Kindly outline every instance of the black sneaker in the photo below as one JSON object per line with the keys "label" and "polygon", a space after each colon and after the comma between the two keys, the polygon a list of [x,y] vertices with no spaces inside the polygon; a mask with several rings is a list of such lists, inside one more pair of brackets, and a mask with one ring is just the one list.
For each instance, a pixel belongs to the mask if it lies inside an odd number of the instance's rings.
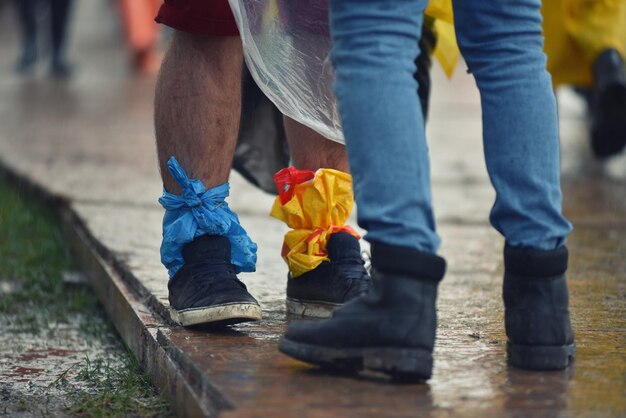
{"label": "black sneaker", "polygon": [[507,351],[509,363],[515,367],[531,370],[557,370],[566,368],[572,361],[575,355],[575,343],[568,308],[568,292],[565,275],[568,261],[568,252],[566,247],[545,251],[517,248],[506,246],[504,251],[505,271],[503,290],[505,313],[505,325],[507,337]]}
{"label": "black sneaker", "polygon": [[369,370],[389,374],[392,378],[405,381],[417,381],[430,378],[433,366],[432,352],[435,340],[437,287],[445,272],[445,261],[440,257],[406,248],[372,244],[372,277],[373,285],[367,294],[357,298],[334,311],[331,318],[319,321],[302,321],[291,324],[279,345],[280,351],[294,358],[317,365],[351,371]]}
{"label": "black sneaker", "polygon": [[615,49],[608,49],[601,53],[594,64],[594,84],[591,105],[592,126],[591,131],[591,143],[594,154],[601,159],[620,153],[626,146],[626,78],[623,58]]}
{"label": "black sneaker", "polygon": [[332,311],[346,302],[366,292],[369,287],[370,281],[362,259],[358,240],[353,236],[347,233],[335,233],[328,240],[328,254],[331,262],[324,262],[313,270],[295,278],[289,277],[287,283],[287,298],[286,302],[288,314],[322,318],[329,317]]}
{"label": "black sneaker", "polygon": [[205,324],[228,325],[243,322],[261,320],[261,309],[257,301],[249,294],[245,285],[237,278],[234,267],[231,263],[231,245],[227,237],[210,235],[204,235],[183,246],[182,253],[185,263],[168,283],[171,318],[182,326]]}

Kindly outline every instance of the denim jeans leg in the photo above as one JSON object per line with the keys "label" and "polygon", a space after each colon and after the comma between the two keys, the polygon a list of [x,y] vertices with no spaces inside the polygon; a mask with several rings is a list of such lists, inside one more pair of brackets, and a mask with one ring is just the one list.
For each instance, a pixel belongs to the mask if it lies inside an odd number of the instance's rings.
{"label": "denim jeans leg", "polygon": [[541,22],[541,0],[453,0],[457,41],[470,71],[474,74],[481,96],[483,119],[484,150],[488,171],[497,196],[490,218],[492,224],[506,239],[510,246],[548,250],[563,245],[567,236],[571,231],[571,225],[562,214],[561,207],[559,139],[557,109],[550,76],[546,69]]}
{"label": "denim jeans leg", "polygon": [[414,78],[415,60],[419,53],[418,45],[426,0],[330,0],[330,6],[333,43],[332,58],[336,73],[335,91],[338,101],[351,167],[359,225],[366,229],[368,241],[411,248],[430,253],[437,252],[439,243],[432,211],[428,150],[425,139],[424,123],[417,92],[417,85]]}

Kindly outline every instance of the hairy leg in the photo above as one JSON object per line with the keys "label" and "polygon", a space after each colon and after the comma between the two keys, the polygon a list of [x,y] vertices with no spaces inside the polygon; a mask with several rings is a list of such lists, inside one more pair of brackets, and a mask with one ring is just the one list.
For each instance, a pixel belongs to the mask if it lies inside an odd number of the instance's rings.
{"label": "hairy leg", "polygon": [[155,101],[155,131],[160,169],[165,189],[171,193],[180,194],[180,189],[167,170],[167,160],[174,155],[190,178],[200,179],[208,190],[228,180],[237,139],[241,109],[241,85],[242,49],[239,37],[209,37],[176,32],[173,37],[172,43],[163,61],[157,83]]}
{"label": "hairy leg", "polygon": [[283,119],[293,165],[298,169],[311,170],[315,171],[320,168],[330,168],[346,172],[350,172],[345,146],[336,142],[327,139],[319,134],[315,131],[301,124],[290,118],[285,116]]}

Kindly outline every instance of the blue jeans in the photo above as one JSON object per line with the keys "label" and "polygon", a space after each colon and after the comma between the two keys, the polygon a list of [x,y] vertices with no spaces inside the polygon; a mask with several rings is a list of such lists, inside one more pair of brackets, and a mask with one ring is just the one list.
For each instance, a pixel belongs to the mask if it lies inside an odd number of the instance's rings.
{"label": "blue jeans", "polygon": [[[424,0],[330,0],[331,28],[333,39],[332,59],[336,70],[335,92],[338,100],[354,184],[359,224],[368,231],[367,240],[432,253],[437,251],[440,241],[435,229],[432,206],[428,150],[414,73],[424,9],[428,2]],[[539,0],[454,0],[457,39],[463,56],[477,83],[481,95],[485,157],[490,178],[497,195],[490,217],[491,224],[503,235],[510,246],[544,250],[553,249],[564,244],[572,226],[561,214],[562,197],[560,189],[559,140],[556,104],[544,53]]]}

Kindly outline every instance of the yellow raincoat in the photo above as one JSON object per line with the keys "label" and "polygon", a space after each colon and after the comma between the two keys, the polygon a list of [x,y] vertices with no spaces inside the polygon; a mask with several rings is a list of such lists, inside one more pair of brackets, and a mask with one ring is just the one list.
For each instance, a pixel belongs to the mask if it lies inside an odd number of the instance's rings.
{"label": "yellow raincoat", "polygon": [[599,53],[608,48],[615,48],[624,57],[624,48],[626,44],[626,0],[544,0],[542,12],[544,17],[545,49],[548,59],[548,69],[552,76],[554,85],[567,84],[582,86],[589,86],[592,81],[591,67]]}
{"label": "yellow raincoat", "polygon": [[[545,49],[548,59],[547,67],[552,76],[554,85],[568,84],[588,87],[592,81],[591,67],[594,61],[601,52],[609,48],[616,49],[624,58],[626,45],[626,0],[544,0],[542,9],[545,40]],[[447,75],[451,77],[457,64],[460,55],[455,36],[453,22],[453,13],[451,0],[431,0],[425,12],[426,15],[436,19],[434,28],[438,38],[434,54]]]}
{"label": "yellow raincoat", "polygon": [[431,0],[425,12],[425,15],[435,19],[434,24],[434,30],[437,36],[437,42],[433,53],[439,63],[448,77],[451,77],[457,64],[460,54],[456,41],[453,16],[452,4],[451,0]]}

